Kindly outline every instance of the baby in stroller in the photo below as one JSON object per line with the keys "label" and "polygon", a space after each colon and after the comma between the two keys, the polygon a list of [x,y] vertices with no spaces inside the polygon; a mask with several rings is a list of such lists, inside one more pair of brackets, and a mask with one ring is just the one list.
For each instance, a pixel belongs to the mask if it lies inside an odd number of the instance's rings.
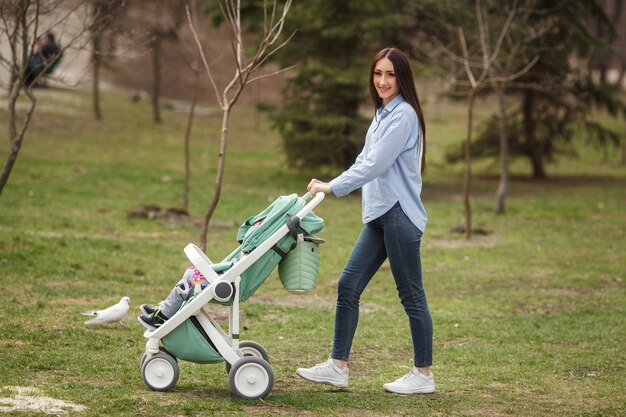
{"label": "baby in stroller", "polygon": [[154,330],[159,327],[179,310],[184,301],[189,300],[193,295],[198,293],[208,285],[209,281],[202,275],[200,271],[193,266],[188,266],[182,278],[177,283],[165,300],[153,307],[146,304],[141,305],[140,308],[142,314],[138,316],[138,320],[142,325],[150,330]]}

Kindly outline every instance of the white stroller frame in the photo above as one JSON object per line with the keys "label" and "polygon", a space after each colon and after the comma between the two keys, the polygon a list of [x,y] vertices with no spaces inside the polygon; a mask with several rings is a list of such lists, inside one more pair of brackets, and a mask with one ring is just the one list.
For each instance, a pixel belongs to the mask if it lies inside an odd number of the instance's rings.
{"label": "white stroller frame", "polygon": [[[196,318],[217,351],[224,359],[229,376],[229,384],[235,395],[248,399],[255,399],[267,396],[272,389],[274,382],[274,373],[268,361],[269,357],[266,350],[258,343],[250,341],[239,342],[239,315],[240,311],[239,290],[242,273],[253,264],[290,232],[286,223],[246,256],[243,257],[220,276],[211,268],[212,262],[196,245],[190,243],[184,248],[184,252],[192,263],[204,276],[210,284],[198,295],[179,310],[176,314],[155,330],[146,330],[144,336],[147,340],[146,349],[141,358],[140,363],[143,380],[150,389],[157,391],[166,391],[175,386],[179,376],[179,367],[176,359],[159,346],[159,341],[192,316]],[[234,298],[230,306],[228,333],[211,317],[208,310],[204,308],[210,301],[227,301]],[[307,193],[303,197],[307,204],[295,215],[300,221],[323,200],[325,194],[320,192],[314,197]]]}

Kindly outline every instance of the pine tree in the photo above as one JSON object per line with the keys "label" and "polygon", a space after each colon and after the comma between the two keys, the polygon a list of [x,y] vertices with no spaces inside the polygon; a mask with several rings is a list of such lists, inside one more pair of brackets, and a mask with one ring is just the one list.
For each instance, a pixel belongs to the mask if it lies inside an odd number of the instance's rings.
{"label": "pine tree", "polygon": [[327,166],[345,168],[351,164],[361,149],[368,123],[368,117],[361,115],[359,109],[374,110],[369,106],[367,85],[370,61],[376,52],[386,46],[405,46],[401,24],[405,18],[402,12],[405,0],[379,2],[356,0],[331,1],[325,0],[311,0],[294,4],[285,33],[297,32],[292,41],[281,53],[279,59],[287,65],[298,64],[295,77],[289,80],[283,94],[283,104],[276,114],[276,125],[282,136],[289,165],[296,167],[314,167]]}

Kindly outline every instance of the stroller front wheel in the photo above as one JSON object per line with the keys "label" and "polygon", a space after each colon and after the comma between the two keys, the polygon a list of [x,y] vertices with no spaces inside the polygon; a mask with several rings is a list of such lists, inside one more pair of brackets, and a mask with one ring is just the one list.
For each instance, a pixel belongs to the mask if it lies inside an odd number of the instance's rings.
{"label": "stroller front wheel", "polygon": [[274,373],[271,367],[267,361],[261,358],[250,356],[241,359],[234,364],[229,373],[229,384],[234,394],[238,397],[251,400],[266,397],[271,391],[274,384]]}
{"label": "stroller front wheel", "polygon": [[163,352],[160,352],[143,360],[142,370],[142,378],[145,384],[151,389],[155,391],[166,391],[174,387],[179,377],[179,367],[177,362],[173,357],[168,354]]}
{"label": "stroller front wheel", "polygon": [[[143,352],[141,356],[139,361],[139,365],[140,369],[142,368],[145,361],[148,356],[149,355],[145,352]],[[159,350],[169,355],[177,362],[178,362],[177,358],[170,354],[165,348],[161,347],[160,346]]]}

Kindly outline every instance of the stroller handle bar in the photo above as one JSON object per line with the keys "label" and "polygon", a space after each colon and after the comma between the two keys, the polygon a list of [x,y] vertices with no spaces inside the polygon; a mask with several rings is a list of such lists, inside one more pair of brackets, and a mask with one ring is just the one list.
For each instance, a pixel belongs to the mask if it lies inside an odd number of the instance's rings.
{"label": "stroller handle bar", "polygon": [[[289,232],[287,224],[286,223],[266,240],[260,244],[257,248],[234,265],[225,275],[232,277],[240,275],[246,268],[257,260],[267,251],[271,249],[279,240]],[[306,204],[296,215],[298,219],[302,219],[310,212],[324,199],[325,195],[323,192],[319,192],[311,199]],[[308,193],[301,198],[304,198],[306,203]],[[231,283],[233,278],[230,278]]]}
{"label": "stroller handle bar", "polygon": [[306,203],[310,202],[314,197],[317,199],[318,199],[316,204],[315,205],[319,204],[319,203],[325,196],[326,195],[322,192],[319,192],[314,196],[307,192],[302,197]]}
{"label": "stroller handle bar", "polygon": [[[213,263],[199,247],[192,243],[190,243],[183,249],[188,258],[199,271],[211,282],[219,279],[218,275],[212,267]],[[324,199],[325,195],[323,192],[319,192],[314,196],[306,192],[302,197],[306,204],[306,206],[299,211],[296,215],[299,219],[303,218]],[[283,229],[288,228],[285,225]]]}

